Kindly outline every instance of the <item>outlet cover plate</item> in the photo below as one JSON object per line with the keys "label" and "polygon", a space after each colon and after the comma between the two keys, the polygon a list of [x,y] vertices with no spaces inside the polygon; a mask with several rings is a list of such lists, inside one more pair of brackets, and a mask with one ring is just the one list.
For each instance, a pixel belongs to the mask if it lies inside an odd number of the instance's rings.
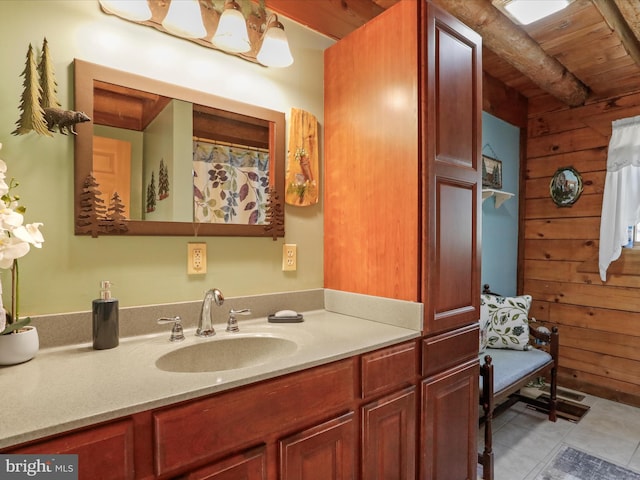
{"label": "outlet cover plate", "polygon": [[196,243],[190,242],[188,245],[187,272],[190,275],[194,275],[205,274],[207,270],[207,256],[206,251],[207,243]]}
{"label": "outlet cover plate", "polygon": [[297,271],[297,248],[296,244],[284,244],[283,248],[282,271]]}

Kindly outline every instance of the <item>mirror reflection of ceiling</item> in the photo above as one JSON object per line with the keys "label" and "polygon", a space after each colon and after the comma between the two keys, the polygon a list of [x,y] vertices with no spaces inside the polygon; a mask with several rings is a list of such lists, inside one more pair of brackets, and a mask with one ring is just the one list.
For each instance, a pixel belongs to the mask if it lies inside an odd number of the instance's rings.
{"label": "mirror reflection of ceiling", "polygon": [[[138,131],[144,131],[147,127],[166,106],[172,99],[168,97],[131,88],[95,80],[94,85],[94,109],[93,114],[94,124]],[[193,133],[194,137],[247,146],[268,149],[269,145],[269,121],[201,105],[193,105]],[[215,138],[212,138],[212,132],[215,132]]]}
{"label": "mirror reflection of ceiling", "polygon": [[96,80],[94,84],[94,103],[93,120],[95,124],[108,126],[130,130],[144,131],[149,124],[165,107],[171,100],[171,98],[122,86],[111,84]]}

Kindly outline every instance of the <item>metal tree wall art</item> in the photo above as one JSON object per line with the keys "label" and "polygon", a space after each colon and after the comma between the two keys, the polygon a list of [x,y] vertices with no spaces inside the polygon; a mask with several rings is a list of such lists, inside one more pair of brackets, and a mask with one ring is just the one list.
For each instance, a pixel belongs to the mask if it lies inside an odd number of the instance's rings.
{"label": "metal tree wall art", "polygon": [[285,231],[284,224],[284,210],[278,201],[279,197],[278,193],[274,190],[270,190],[269,195],[266,216],[267,225],[265,225],[265,231],[271,234],[274,241],[280,236],[284,236]]}
{"label": "metal tree wall art", "polygon": [[124,214],[125,210],[125,207],[118,193],[114,191],[107,213],[107,215],[103,220],[102,224],[107,232],[112,233],[125,232],[127,231],[126,218]]}
{"label": "metal tree wall art", "polygon": [[147,188],[146,205],[146,212],[149,213],[155,211],[156,203],[156,197],[155,176],[153,171],[151,175],[151,180]]}
{"label": "metal tree wall art", "polygon": [[17,128],[11,133],[14,135],[22,135],[34,131],[41,135],[52,136],[46,124],[44,117],[44,111],[41,105],[41,97],[42,91],[38,79],[37,65],[34,56],[32,45],[29,44],[26,60],[25,68],[21,74],[24,78],[23,86],[24,87],[19,107],[21,111],[20,119],[16,122]]}
{"label": "metal tree wall art", "polygon": [[98,184],[93,176],[90,173],[85,180],[80,198],[80,211],[76,220],[76,224],[80,233],[90,233],[94,238],[97,237],[101,230],[100,220],[105,216],[106,208],[104,204],[104,200],[100,197],[101,193],[98,189]]}
{"label": "metal tree wall art", "polygon": [[37,70],[39,78],[39,82],[41,91],[41,99],[40,104],[43,109],[52,108],[60,108],[61,104],[57,97],[57,84],[47,40],[44,37],[41,58]]}
{"label": "metal tree wall art", "polygon": [[160,162],[159,172],[158,187],[159,200],[163,200],[169,196],[169,179],[168,170],[165,164],[163,159],[161,159]]}
{"label": "metal tree wall art", "polygon": [[104,201],[100,196],[99,186],[92,174],[88,174],[84,182],[83,188],[80,198],[80,210],[77,217],[76,222],[78,233],[90,234],[94,238],[98,237],[100,233],[121,233],[127,231],[126,219],[124,216],[124,207],[117,192],[115,192],[111,200],[109,207],[107,208]]}
{"label": "metal tree wall art", "polygon": [[17,127],[11,134],[15,135],[22,135],[33,131],[39,134],[51,137],[55,127],[62,134],[70,133],[75,134],[74,124],[90,121],[89,117],[83,113],[62,109],[57,96],[57,85],[48,43],[45,37],[43,43],[40,61],[37,65],[31,43],[28,49],[25,68],[21,75],[24,76],[23,91],[19,108],[21,112],[20,117],[16,123]]}

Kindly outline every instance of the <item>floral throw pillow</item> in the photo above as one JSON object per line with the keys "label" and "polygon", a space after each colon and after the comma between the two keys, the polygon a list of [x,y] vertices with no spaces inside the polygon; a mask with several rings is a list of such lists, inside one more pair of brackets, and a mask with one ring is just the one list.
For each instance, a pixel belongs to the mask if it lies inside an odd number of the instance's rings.
{"label": "floral throw pillow", "polygon": [[486,302],[481,299],[480,313],[479,328],[480,326],[479,337],[479,351],[480,353],[484,352],[488,345],[489,324],[490,320],[488,306]]}
{"label": "floral throw pillow", "polygon": [[488,348],[502,348],[518,350],[527,350],[531,348],[529,344],[529,326],[528,315],[532,299],[531,295],[525,295],[514,297],[505,297],[489,294],[483,294],[481,297],[481,313],[483,306],[487,311],[489,320],[488,333]]}

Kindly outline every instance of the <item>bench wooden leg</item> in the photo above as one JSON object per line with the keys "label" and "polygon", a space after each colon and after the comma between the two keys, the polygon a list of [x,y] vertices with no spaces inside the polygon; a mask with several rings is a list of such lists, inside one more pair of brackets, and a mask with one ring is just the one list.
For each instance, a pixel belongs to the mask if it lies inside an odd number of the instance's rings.
{"label": "bench wooden leg", "polygon": [[550,387],[549,416],[549,420],[555,422],[557,418],[557,371],[559,363],[559,334],[557,326],[553,326],[551,332],[550,349],[550,353],[554,361],[554,365],[551,369]]}
{"label": "bench wooden leg", "polygon": [[550,388],[549,403],[549,420],[555,422],[557,421],[557,368],[555,365],[551,370]]}
{"label": "bench wooden leg", "polygon": [[494,455],[492,447],[492,423],[494,410],[493,389],[493,378],[494,374],[491,356],[485,356],[485,363],[480,367],[483,384],[483,393],[481,401],[484,415],[484,446],[483,453],[478,455],[479,461],[483,467],[483,480],[493,480],[494,476]]}

